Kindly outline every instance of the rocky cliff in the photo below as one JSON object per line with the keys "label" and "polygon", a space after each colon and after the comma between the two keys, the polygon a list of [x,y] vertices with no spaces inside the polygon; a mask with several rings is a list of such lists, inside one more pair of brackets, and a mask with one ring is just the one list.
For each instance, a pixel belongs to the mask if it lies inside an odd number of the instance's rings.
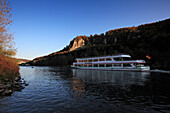
{"label": "rocky cliff", "polygon": [[85,46],[86,46],[86,44],[89,40],[87,36],[78,36],[72,40],[69,45],[68,51],[72,51],[76,49],[80,49]]}
{"label": "rocky cliff", "polygon": [[73,39],[73,42],[72,40],[69,46],[70,46],[70,47],[69,51],[73,51],[74,50],[82,47],[85,46],[85,38],[81,37],[75,37],[77,38]]}

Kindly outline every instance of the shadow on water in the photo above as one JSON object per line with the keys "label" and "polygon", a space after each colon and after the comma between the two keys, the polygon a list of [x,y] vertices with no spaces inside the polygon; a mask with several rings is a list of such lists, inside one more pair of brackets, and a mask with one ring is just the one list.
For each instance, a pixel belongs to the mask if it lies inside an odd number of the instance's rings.
{"label": "shadow on water", "polygon": [[138,113],[148,112],[152,113],[157,112],[169,112],[170,106],[170,91],[169,93],[170,85],[170,75],[161,73],[139,72],[115,71],[88,70],[72,69],[69,67],[37,67],[39,66],[33,68],[29,67],[20,67],[20,71],[21,75],[29,84],[22,92],[16,92],[10,97],[0,98],[0,112],[72,112],[76,113],[81,112],[117,112],[126,113],[128,112],[133,113],[137,112]]}

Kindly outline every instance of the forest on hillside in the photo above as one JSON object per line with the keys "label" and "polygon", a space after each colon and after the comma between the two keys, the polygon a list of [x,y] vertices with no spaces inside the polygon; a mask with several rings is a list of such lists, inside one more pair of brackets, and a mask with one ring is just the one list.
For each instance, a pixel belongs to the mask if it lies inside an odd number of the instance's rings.
{"label": "forest on hillside", "polygon": [[[131,55],[133,59],[142,59],[146,60],[147,64],[153,69],[157,68],[158,69],[170,69],[170,49],[169,51],[170,45],[170,19],[166,19],[166,20],[148,24],[137,26],[139,27],[130,27],[111,30],[106,32],[99,35],[95,34],[96,35],[84,36],[78,36],[71,41],[69,45],[64,48],[60,51],[59,52],[55,52],[49,55],[40,57],[28,62],[30,65],[49,66],[56,66],[71,65],[75,60],[75,58],[102,56],[120,54],[129,54]],[[84,45],[74,50],[71,50],[72,47],[74,42],[77,41],[77,42],[81,39],[85,40],[84,41]],[[147,59],[146,56],[147,55],[151,56],[151,59]]]}

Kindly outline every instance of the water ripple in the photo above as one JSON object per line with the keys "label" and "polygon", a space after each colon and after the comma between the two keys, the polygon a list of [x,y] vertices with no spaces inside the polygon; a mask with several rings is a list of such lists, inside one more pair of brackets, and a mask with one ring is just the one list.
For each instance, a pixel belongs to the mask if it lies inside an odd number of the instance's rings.
{"label": "water ripple", "polygon": [[170,92],[168,91],[170,88],[170,80],[169,75],[161,73],[143,72],[135,72],[113,71],[85,70],[81,70],[62,67],[20,67],[20,74],[26,81],[29,85],[24,89],[20,92],[15,92],[12,96],[0,98],[0,112],[11,112],[9,113],[27,112],[31,113],[38,112],[52,112],[56,113],[65,112],[72,112],[76,113],[83,112],[97,112],[101,113],[106,112],[116,112],[126,113],[128,112],[135,113],[151,112],[149,113],[162,112],[169,112],[170,106]]}

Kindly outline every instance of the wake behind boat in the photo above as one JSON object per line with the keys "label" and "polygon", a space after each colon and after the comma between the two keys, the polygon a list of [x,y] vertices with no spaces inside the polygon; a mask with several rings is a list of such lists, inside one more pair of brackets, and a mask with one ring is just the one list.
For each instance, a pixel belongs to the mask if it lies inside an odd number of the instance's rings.
{"label": "wake behind boat", "polygon": [[107,56],[99,57],[83,58],[77,58],[76,61],[78,62],[73,62],[73,65],[71,67],[82,69],[89,69],[106,70],[110,70],[131,71],[149,71],[150,69],[150,67],[148,66],[144,66],[145,63],[147,63],[143,60],[127,60],[132,57],[129,55],[117,55],[113,56]]}

